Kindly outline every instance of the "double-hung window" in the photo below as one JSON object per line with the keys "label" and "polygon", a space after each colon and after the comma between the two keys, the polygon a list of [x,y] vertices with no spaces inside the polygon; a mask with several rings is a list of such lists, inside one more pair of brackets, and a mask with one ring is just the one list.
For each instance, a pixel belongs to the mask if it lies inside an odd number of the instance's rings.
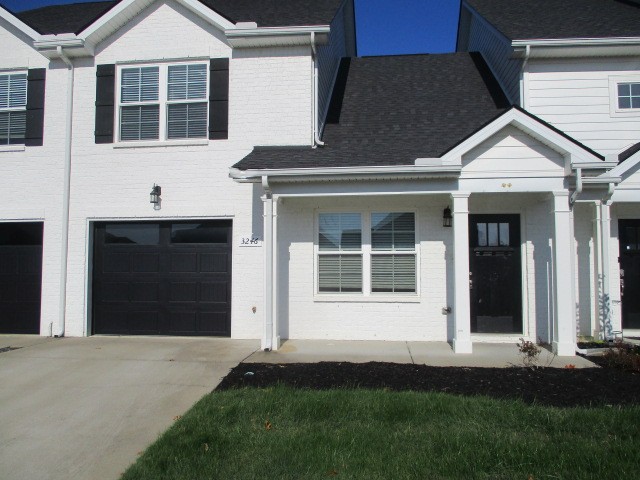
{"label": "double-hung window", "polygon": [[360,213],[328,213],[319,215],[318,269],[319,273],[318,290],[322,293],[362,293],[363,289],[362,219]]}
{"label": "double-hung window", "polygon": [[203,63],[125,67],[120,68],[120,107],[119,111],[120,133],[119,137],[120,141],[173,140],[182,139],[208,138],[208,84],[207,79],[208,65]]}
{"label": "double-hung window", "polygon": [[10,74],[0,74],[0,145],[13,145],[25,143],[26,121],[27,85],[27,73],[12,73]]}
{"label": "double-hung window", "polygon": [[386,294],[417,293],[417,257],[415,212],[370,212],[366,213],[320,213],[318,218],[317,269],[317,290],[318,294],[331,293],[355,293],[367,295]]}
{"label": "double-hung window", "polygon": [[371,213],[371,292],[402,293],[416,293],[416,256],[415,233],[415,213]]}

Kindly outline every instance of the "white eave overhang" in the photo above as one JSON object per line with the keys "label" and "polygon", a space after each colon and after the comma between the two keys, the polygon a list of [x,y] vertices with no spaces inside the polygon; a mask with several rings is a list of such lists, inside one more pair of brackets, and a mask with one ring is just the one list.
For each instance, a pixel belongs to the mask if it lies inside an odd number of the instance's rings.
{"label": "white eave overhang", "polygon": [[239,27],[225,30],[225,35],[229,44],[234,48],[246,48],[280,46],[294,46],[311,45],[311,33],[315,33],[315,43],[322,45],[328,43],[330,28],[328,25],[320,25],[316,26],[271,27],[263,27],[245,28]]}
{"label": "white eave overhang", "polygon": [[631,56],[640,55],[640,37],[612,37],[608,38],[579,38],[557,39],[522,39],[512,41],[512,46],[516,57],[523,57],[526,53],[526,48],[530,48],[529,58],[558,58],[581,57],[622,56]]}
{"label": "white eave overhang", "polygon": [[93,56],[95,53],[94,45],[74,35],[68,34],[64,35],[51,35],[43,36],[38,40],[34,41],[34,47],[37,51],[50,60],[59,58],[58,47],[64,48],[66,56],[73,57]]}
{"label": "white eave overhang", "polygon": [[242,170],[231,167],[229,177],[240,183],[256,183],[261,181],[262,177],[268,177],[270,181],[284,181],[288,182],[299,181],[353,180],[369,179],[412,178],[458,178],[461,172],[461,168],[456,166],[431,166],[397,165],[395,166],[355,167],[307,168],[279,169],[256,169]]}

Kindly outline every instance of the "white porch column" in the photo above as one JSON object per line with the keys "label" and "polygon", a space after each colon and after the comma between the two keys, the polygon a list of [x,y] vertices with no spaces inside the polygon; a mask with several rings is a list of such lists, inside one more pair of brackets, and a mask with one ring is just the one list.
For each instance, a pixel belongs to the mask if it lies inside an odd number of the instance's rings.
{"label": "white porch column", "polygon": [[453,209],[454,263],[454,305],[453,309],[454,319],[454,329],[453,348],[455,353],[472,353],[472,344],[470,334],[470,301],[469,278],[469,212],[468,205],[469,193],[452,193]]}
{"label": "white porch column", "polygon": [[573,270],[574,244],[572,232],[572,217],[569,204],[569,193],[565,191],[553,192],[554,235],[553,242],[554,320],[553,351],[560,356],[575,356],[576,342],[575,289],[575,280]]}
{"label": "white porch column", "polygon": [[263,239],[264,256],[264,330],[261,342],[261,349],[266,350],[271,350],[273,346],[273,335],[274,331],[273,318],[273,312],[274,308],[273,299],[274,288],[273,287],[274,270],[273,245],[273,224],[274,202],[270,192],[266,192],[261,198],[263,202],[264,241]]}
{"label": "white porch column", "polygon": [[271,306],[272,312],[271,316],[272,320],[272,350],[278,350],[280,346],[279,313],[278,288],[278,277],[279,273],[278,264],[278,208],[282,201],[279,197],[273,199],[271,248],[272,254],[272,264],[271,279],[272,297]]}

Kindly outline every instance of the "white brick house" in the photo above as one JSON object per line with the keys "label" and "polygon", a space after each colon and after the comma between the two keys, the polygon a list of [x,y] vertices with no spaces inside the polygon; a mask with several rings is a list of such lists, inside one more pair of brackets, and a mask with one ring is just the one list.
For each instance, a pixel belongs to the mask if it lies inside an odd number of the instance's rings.
{"label": "white brick house", "polygon": [[[574,355],[577,334],[610,335],[636,326],[635,306],[621,298],[618,256],[634,265],[640,184],[634,177],[640,157],[640,56],[640,8],[615,1],[570,0],[590,7],[568,38],[561,23],[523,38],[517,20],[536,13],[534,5],[499,9],[503,1],[468,0],[462,3],[457,54],[356,59],[353,1],[349,0],[262,2],[219,0],[124,0],[44,9],[16,14],[0,9],[0,149],[0,303],[0,331],[75,336],[103,334],[221,335],[236,338],[261,338],[263,348],[276,349],[284,338],[452,341],[456,353],[471,352],[473,342],[514,342],[520,337],[549,341],[560,355]],[[149,193],[155,185],[161,186],[159,203],[151,205]],[[640,290],[627,267],[625,289]],[[613,16],[610,32],[592,19]],[[619,253],[618,224],[624,228],[624,256]],[[502,22],[516,27],[503,33]]]}

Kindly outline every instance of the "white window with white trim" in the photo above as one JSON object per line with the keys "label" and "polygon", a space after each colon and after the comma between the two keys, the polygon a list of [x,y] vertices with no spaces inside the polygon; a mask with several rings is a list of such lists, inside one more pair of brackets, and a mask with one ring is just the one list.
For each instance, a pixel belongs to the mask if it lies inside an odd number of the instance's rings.
{"label": "white window with white trim", "polygon": [[618,109],[623,110],[637,109],[640,110],[640,81],[638,82],[623,82],[617,84],[617,89]]}
{"label": "white window with white trim", "polygon": [[640,116],[640,75],[626,75],[624,76],[609,76],[609,82],[610,104],[610,117],[636,117]]}
{"label": "white window with white trim", "polygon": [[0,73],[0,146],[13,145],[25,144],[26,122],[27,88],[27,72],[13,72],[11,73]]}
{"label": "white window with white trim", "polygon": [[416,237],[416,212],[370,212],[319,213],[316,250],[317,294],[357,294],[368,297],[387,295],[415,295],[418,291],[417,266],[418,262],[418,253]]}
{"label": "white window with white trim", "polygon": [[187,139],[206,139],[208,135],[208,63],[182,63],[174,64],[123,66],[119,69],[118,110],[119,140],[124,142],[132,141],[174,140]]}

